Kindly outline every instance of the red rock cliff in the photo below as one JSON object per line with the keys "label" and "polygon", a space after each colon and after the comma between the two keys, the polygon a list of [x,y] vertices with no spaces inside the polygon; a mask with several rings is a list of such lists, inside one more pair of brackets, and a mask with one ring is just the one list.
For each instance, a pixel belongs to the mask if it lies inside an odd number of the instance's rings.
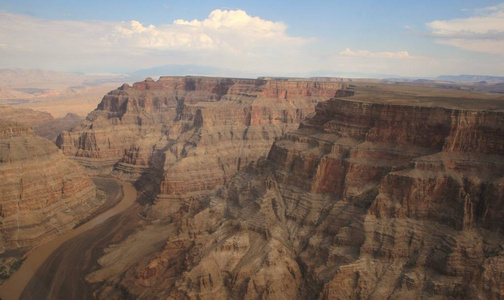
{"label": "red rock cliff", "polygon": [[66,155],[75,156],[87,169],[100,168],[107,162],[115,175],[135,180],[149,173],[155,173],[155,178],[163,178],[158,184],[159,194],[157,200],[168,205],[164,210],[162,204],[156,205],[158,213],[165,214],[177,209],[173,202],[206,193],[227,182],[238,170],[267,153],[274,140],[290,130],[294,130],[308,113],[312,113],[317,102],[333,97],[345,85],[341,82],[319,82],[307,80],[278,80],[184,77],[162,77],[157,81],[148,80],[122,87],[106,95],[96,110],[89,114],[86,121],[79,127],[61,134],[57,143]]}
{"label": "red rock cliff", "polygon": [[[446,105],[432,106],[419,103],[390,104],[384,101],[365,101],[361,99],[335,99],[318,104],[315,116],[303,123],[297,131],[288,133],[271,147],[268,157],[244,169],[227,182],[223,188],[202,201],[195,201],[176,208],[168,224],[147,228],[107,253],[101,260],[104,269],[87,276],[91,282],[106,280],[111,288],[101,289],[97,295],[108,297],[125,290],[129,295],[160,296],[170,299],[183,298],[344,299],[370,298],[374,299],[445,298],[502,299],[504,295],[504,150],[504,114],[502,110],[463,109]],[[119,267],[113,258],[140,248],[135,240],[162,231],[167,242],[161,251],[143,256],[139,253],[132,267]]]}
{"label": "red rock cliff", "polygon": [[0,255],[3,263],[13,257],[18,260],[24,252],[44,241],[52,238],[72,228],[96,209],[99,203],[96,197],[96,188],[90,179],[77,164],[68,160],[51,141],[34,135],[33,130],[16,123],[0,121]]}

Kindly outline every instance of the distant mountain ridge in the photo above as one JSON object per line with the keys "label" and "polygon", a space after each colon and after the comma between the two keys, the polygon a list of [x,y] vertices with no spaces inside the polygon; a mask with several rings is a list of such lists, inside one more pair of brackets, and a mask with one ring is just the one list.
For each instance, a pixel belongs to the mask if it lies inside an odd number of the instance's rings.
{"label": "distant mountain ridge", "polygon": [[462,74],[460,75],[442,75],[437,77],[438,80],[448,81],[460,83],[471,83],[482,82],[484,81],[488,83],[504,83],[504,76],[500,76],[478,75],[472,75]]}
{"label": "distant mountain ridge", "polygon": [[56,89],[64,87],[89,85],[97,85],[102,83],[117,82],[123,82],[127,79],[128,75],[116,73],[104,74],[91,74],[72,72],[61,72],[48,70],[34,69],[8,68],[0,69],[0,87],[11,89],[16,89],[19,91],[26,92],[21,89]]}
{"label": "distant mountain ridge", "polygon": [[170,76],[200,75],[223,75],[231,71],[222,68],[206,66],[196,65],[164,65],[151,68],[148,68],[135,71],[129,74],[129,78],[133,78],[136,80],[142,80],[148,77],[157,77],[169,75]]}
{"label": "distant mountain ridge", "polygon": [[[37,88],[54,89],[62,85],[71,86],[86,86],[107,83],[132,83],[136,81],[141,81],[150,76],[156,80],[161,76],[184,76],[188,75],[199,76],[231,77],[240,78],[255,78],[266,75],[252,71],[232,69],[210,66],[186,64],[171,64],[136,70],[126,73],[95,73],[61,72],[37,69],[4,68],[0,70],[0,87],[11,89],[17,89],[17,92],[24,92],[19,88]],[[414,82],[419,83],[429,81],[445,81],[463,84],[471,84],[478,83],[490,85],[504,83],[504,76],[462,74],[458,75],[442,75],[435,77],[405,77],[397,75],[376,73],[350,72],[331,70],[318,70],[312,72],[281,74],[265,74],[269,77],[309,78],[317,77],[359,78],[382,79],[387,81],[408,82]]]}

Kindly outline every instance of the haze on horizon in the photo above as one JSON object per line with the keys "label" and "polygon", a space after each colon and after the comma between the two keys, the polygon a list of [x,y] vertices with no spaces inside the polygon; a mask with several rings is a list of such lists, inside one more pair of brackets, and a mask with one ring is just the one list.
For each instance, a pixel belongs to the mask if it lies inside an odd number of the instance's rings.
{"label": "haze on horizon", "polygon": [[419,77],[453,74],[469,74],[504,75],[504,2],[484,0],[474,1],[380,1],[286,1],[189,1],[155,0],[148,3],[128,1],[62,1],[9,0],[0,2],[0,68],[34,68],[70,72],[126,72],[165,65],[198,65],[238,71],[242,73],[282,76],[331,75],[350,73],[367,73]]}

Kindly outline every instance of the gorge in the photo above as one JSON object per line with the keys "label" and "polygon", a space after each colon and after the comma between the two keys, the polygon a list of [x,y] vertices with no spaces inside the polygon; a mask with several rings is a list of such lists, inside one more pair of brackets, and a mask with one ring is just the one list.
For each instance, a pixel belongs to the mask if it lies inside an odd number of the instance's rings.
{"label": "gorge", "polygon": [[91,214],[102,203],[95,186],[90,179],[78,165],[65,157],[52,142],[34,134],[33,129],[17,123],[0,119],[0,233],[0,247],[2,274],[2,281],[9,277],[20,263],[24,254],[34,247],[59,235],[71,229],[82,220]]}
{"label": "gorge", "polygon": [[[68,161],[82,165],[81,176],[108,175],[134,183],[139,195],[135,224],[113,234],[117,237],[99,247],[99,266],[82,275],[95,298],[104,299],[362,299],[446,298],[503,299],[504,292],[504,99],[502,95],[407,84],[399,85],[357,80],[326,78],[313,79],[162,77],[157,81],[149,79],[111,91],[78,127],[61,133],[56,142]],[[29,299],[30,291],[26,289],[23,297]]]}

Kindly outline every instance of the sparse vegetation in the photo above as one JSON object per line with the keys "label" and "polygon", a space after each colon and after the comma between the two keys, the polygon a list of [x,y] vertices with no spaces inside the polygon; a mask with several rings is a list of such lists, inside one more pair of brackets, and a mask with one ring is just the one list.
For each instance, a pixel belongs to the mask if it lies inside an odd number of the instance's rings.
{"label": "sparse vegetation", "polygon": [[24,260],[22,259],[18,259],[20,260],[17,260],[11,265],[10,270],[11,274],[18,270],[21,266],[22,265]]}
{"label": "sparse vegetation", "polygon": [[2,259],[2,264],[0,267],[0,282],[2,282],[10,278],[10,276],[14,273],[20,268],[23,263],[24,259],[17,259],[11,258],[9,259]]}

